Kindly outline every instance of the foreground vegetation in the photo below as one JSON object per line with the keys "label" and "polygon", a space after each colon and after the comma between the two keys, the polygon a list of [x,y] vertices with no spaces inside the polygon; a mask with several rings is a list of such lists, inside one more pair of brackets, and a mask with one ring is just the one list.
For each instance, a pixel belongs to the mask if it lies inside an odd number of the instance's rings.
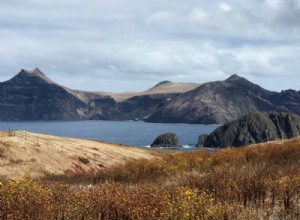
{"label": "foreground vegetation", "polygon": [[253,147],[248,147],[237,149],[228,149],[210,153],[204,150],[167,154],[160,159],[152,160],[136,160],[107,169],[100,173],[68,177],[64,176],[54,176],[48,175],[45,179],[33,180],[29,176],[12,180],[2,180],[0,184],[0,219],[151,219],[282,219],[300,219],[300,138],[280,143],[271,143]]}

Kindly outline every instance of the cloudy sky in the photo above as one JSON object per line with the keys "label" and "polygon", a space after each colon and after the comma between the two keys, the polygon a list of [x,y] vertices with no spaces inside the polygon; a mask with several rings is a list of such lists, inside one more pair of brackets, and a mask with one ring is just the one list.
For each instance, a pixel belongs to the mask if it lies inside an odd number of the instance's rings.
{"label": "cloudy sky", "polygon": [[238,74],[268,89],[277,91],[290,88],[300,90],[300,0],[233,0],[223,1],[209,0],[95,0],[10,0],[0,1],[0,81],[4,81],[14,76],[21,68],[30,69],[38,67],[50,78],[70,88],[94,91],[141,91],[163,80],[170,80],[176,82],[204,82],[224,79],[233,74]]}

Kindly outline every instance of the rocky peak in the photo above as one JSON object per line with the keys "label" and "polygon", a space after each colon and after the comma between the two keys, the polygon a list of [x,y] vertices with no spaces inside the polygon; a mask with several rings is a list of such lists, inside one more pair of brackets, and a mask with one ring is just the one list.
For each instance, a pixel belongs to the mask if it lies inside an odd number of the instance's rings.
{"label": "rocky peak", "polygon": [[265,92],[265,90],[258,85],[253,83],[245,78],[240,76],[236,74],[235,74],[231,76],[224,81],[227,85],[230,85],[236,87],[245,89],[249,89],[253,91],[258,91]]}
{"label": "rocky peak", "polygon": [[19,73],[24,74],[31,75],[40,76],[44,76],[44,75],[40,69],[38,68],[36,68],[31,70],[21,69],[21,72]]}
{"label": "rocky peak", "polygon": [[38,83],[55,84],[52,80],[47,77],[39,68],[34,68],[36,69],[30,70],[21,69],[21,71],[14,77],[10,80],[11,82],[18,83]]}
{"label": "rocky peak", "polygon": [[229,78],[228,78],[224,81],[230,82],[239,81],[243,80],[242,81],[246,80],[246,79],[236,74],[231,75]]}

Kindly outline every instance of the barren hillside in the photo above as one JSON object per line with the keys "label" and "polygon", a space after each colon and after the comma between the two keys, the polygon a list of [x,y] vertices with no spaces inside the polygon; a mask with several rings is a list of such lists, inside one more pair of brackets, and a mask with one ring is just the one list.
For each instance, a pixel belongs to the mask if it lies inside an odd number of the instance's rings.
{"label": "barren hillside", "polygon": [[17,176],[21,176],[28,172],[32,176],[42,176],[46,174],[65,174],[69,175],[95,171],[109,167],[115,164],[124,162],[133,159],[140,159],[142,158],[151,159],[159,156],[159,153],[149,149],[123,146],[112,144],[88,140],[72,138],[59,137],[41,134],[37,134],[24,131],[16,131],[15,135],[11,136],[8,133],[0,132],[0,176],[7,178],[11,178]]}

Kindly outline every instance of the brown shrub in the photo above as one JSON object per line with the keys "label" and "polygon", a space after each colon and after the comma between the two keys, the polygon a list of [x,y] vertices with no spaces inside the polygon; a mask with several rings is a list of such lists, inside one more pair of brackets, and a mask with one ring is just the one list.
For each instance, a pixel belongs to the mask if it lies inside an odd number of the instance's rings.
{"label": "brown shrub", "polygon": [[72,177],[60,176],[49,176],[41,181],[37,181],[27,178],[12,182],[4,182],[0,188],[0,218],[5,219],[116,219],[270,219],[300,219],[300,146],[298,140],[291,140],[280,144],[272,143],[252,147],[228,149],[222,150],[212,153],[202,150],[191,152],[182,152],[164,155],[161,159],[149,160],[133,160],[127,163],[108,168],[103,168],[98,174],[87,174],[79,175],[80,168]]}

